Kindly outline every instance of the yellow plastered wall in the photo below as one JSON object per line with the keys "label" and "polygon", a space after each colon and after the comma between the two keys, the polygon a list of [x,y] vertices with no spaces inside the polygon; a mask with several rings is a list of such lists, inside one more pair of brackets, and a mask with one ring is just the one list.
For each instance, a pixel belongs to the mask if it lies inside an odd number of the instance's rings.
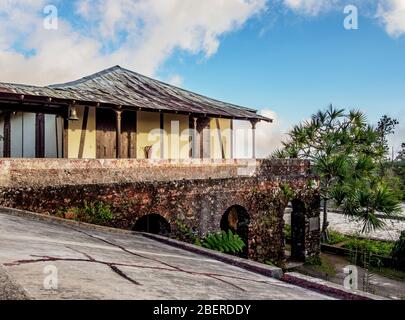
{"label": "yellow plastered wall", "polygon": [[189,135],[189,115],[164,114],[164,128],[165,132],[164,149],[164,159],[188,159],[190,150]]}
{"label": "yellow plastered wall", "polygon": [[[229,119],[213,118],[210,120],[211,138],[211,159],[222,159],[221,140],[224,149],[225,159],[231,159],[231,134],[232,136],[231,127],[231,121],[233,121]],[[218,119],[218,124],[217,122]],[[219,128],[218,126],[219,123]]]}
{"label": "yellow plastered wall", "polygon": [[152,158],[156,159],[160,158],[160,114],[156,112],[137,112],[137,159],[145,159],[144,146],[152,146]]}
{"label": "yellow plastered wall", "polygon": [[[79,120],[77,121],[69,121],[68,128],[68,158],[78,158],[82,128],[84,109],[86,107],[80,106],[76,107]],[[86,133],[83,154],[83,158],[91,159],[96,158],[96,121],[95,108],[90,106]]]}

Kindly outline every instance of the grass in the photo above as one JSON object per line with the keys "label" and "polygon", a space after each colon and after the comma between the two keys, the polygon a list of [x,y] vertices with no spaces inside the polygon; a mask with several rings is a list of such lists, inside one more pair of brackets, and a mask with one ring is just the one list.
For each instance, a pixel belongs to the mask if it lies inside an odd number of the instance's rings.
{"label": "grass", "polygon": [[310,270],[315,272],[320,273],[323,275],[331,276],[335,276],[337,272],[335,267],[325,256],[321,255],[316,259],[309,259],[305,262],[304,266]]}
{"label": "grass", "polygon": [[354,236],[348,236],[343,234],[336,231],[330,230],[329,233],[329,240],[326,244],[333,245],[342,243],[342,247],[353,251],[354,252],[359,252],[371,253],[372,255],[376,255],[384,257],[390,257],[392,254],[392,250],[395,244],[394,242],[383,241],[368,239],[361,238]]}
{"label": "grass", "polygon": [[378,274],[385,277],[395,280],[400,281],[405,281],[405,272],[395,270],[395,269],[383,267],[378,268],[376,267],[370,267],[370,269],[373,273]]}

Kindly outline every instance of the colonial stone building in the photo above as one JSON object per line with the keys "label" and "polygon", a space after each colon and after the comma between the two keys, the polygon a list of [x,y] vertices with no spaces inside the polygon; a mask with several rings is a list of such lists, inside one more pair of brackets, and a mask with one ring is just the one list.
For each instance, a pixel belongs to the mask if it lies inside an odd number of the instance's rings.
{"label": "colonial stone building", "polygon": [[[0,205],[53,215],[62,213],[89,203],[104,202],[111,207],[113,218],[108,225],[121,228],[165,234],[182,238],[185,229],[202,237],[210,232],[232,229],[239,234],[247,245],[244,256],[264,262],[271,261],[282,265],[285,260],[285,247],[283,214],[288,203],[292,203],[292,257],[301,260],[319,253],[319,195],[317,178],[311,175],[309,162],[294,160],[256,160],[254,131],[257,121],[272,121],[253,110],[218,101],[157,81],[117,66],[74,82],[46,87],[38,87],[0,83],[0,132],[2,136],[0,147]],[[232,123],[236,120],[249,121],[252,125],[252,159],[242,160],[234,159],[235,139]]]}

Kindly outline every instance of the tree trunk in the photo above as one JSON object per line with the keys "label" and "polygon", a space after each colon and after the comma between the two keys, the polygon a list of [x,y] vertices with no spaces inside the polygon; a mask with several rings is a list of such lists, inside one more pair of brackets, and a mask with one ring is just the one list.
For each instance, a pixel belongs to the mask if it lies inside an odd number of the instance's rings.
{"label": "tree trunk", "polygon": [[328,231],[328,224],[329,226],[328,217],[328,201],[325,197],[323,200],[323,222],[322,227],[321,240],[324,242],[328,242],[329,238]]}

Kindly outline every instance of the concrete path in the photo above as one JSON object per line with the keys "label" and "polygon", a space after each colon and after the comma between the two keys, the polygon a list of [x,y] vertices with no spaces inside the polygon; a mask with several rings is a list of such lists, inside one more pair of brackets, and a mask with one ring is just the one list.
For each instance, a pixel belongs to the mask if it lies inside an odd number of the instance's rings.
{"label": "concrete path", "polygon": [[55,223],[38,221],[9,215],[0,212],[0,262],[15,283],[25,290],[31,298],[36,299],[252,299],[331,299],[331,298],[303,288],[298,287],[205,257],[166,245],[139,235],[101,232],[82,227],[71,227]]}

